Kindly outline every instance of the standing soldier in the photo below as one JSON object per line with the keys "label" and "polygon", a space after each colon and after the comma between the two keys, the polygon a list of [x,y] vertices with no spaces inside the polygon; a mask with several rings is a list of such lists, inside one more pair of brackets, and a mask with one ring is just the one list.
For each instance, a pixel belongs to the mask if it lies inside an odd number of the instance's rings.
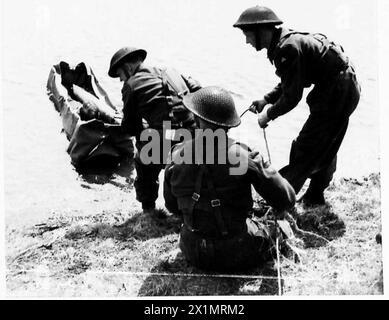
{"label": "standing soldier", "polygon": [[[174,214],[183,215],[183,224],[180,234],[180,247],[184,255],[189,262],[200,268],[218,270],[244,269],[259,265],[269,258],[270,243],[269,232],[265,225],[248,215],[253,205],[251,185],[278,214],[294,206],[295,198],[294,190],[286,180],[264,160],[258,152],[249,152],[248,148],[227,136],[228,128],[239,126],[240,122],[233,99],[227,91],[218,87],[206,87],[185,97],[184,105],[194,114],[201,130],[219,133],[213,143],[202,143],[203,135],[197,133],[195,138],[175,145],[171,152],[171,164],[167,165],[165,171],[164,190],[165,206]],[[231,169],[244,164],[246,169],[232,175]],[[195,159],[184,163],[182,159],[187,152]]]}
{"label": "standing soldier", "polygon": [[314,88],[309,94],[306,101],[310,109],[310,114],[298,136],[292,143],[289,164],[280,170],[281,174],[289,181],[294,188],[296,193],[300,191],[307,178],[311,179],[309,187],[302,199],[307,205],[325,204],[323,192],[328,186],[336,169],[337,154],[347,129],[350,116],[357,106],[360,96],[360,89],[353,66],[344,52],[342,47],[330,41],[323,34],[312,34],[290,30],[282,27],[276,27],[283,23],[270,8],[255,6],[244,11],[233,26],[241,29],[246,37],[246,43],[250,44],[258,51],[266,48],[268,58],[275,67],[277,76],[281,77],[281,82],[260,100],[253,101],[252,112],[258,112],[258,123],[263,128],[267,126],[268,122],[290,111],[298,104],[302,97],[304,89],[314,84]]}
{"label": "standing soldier", "polygon": [[134,184],[136,191],[137,200],[141,202],[143,211],[148,214],[153,215],[159,213],[155,209],[155,202],[158,196],[159,181],[158,177],[160,172],[164,167],[165,160],[161,154],[159,163],[144,164],[141,159],[140,154],[141,149],[147,142],[140,141],[140,134],[145,127],[158,130],[161,142],[164,138],[162,132],[163,121],[171,121],[171,129],[188,128],[195,128],[194,116],[182,106],[182,98],[186,93],[197,91],[201,87],[197,81],[183,76],[173,69],[163,69],[147,66],[143,63],[147,54],[146,50],[130,47],[123,47],[113,55],[108,73],[113,78],[119,77],[120,81],[124,82],[122,90],[123,108],[123,119],[121,124],[123,131],[136,137],[137,153],[135,159],[135,165],[137,176]]}

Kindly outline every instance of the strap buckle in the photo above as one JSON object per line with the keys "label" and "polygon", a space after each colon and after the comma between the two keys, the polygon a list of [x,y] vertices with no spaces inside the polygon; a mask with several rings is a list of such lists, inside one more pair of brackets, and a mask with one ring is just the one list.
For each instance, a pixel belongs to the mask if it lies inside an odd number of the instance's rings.
{"label": "strap buckle", "polygon": [[213,199],[215,200],[211,200],[211,206],[213,207],[217,207],[221,205],[221,204],[219,199]]}
{"label": "strap buckle", "polygon": [[172,103],[173,99],[174,98],[170,95],[165,97],[167,98],[166,99],[168,103]]}
{"label": "strap buckle", "polygon": [[194,192],[192,196],[192,199],[197,202],[199,200],[200,196],[200,194],[199,194],[195,192]]}

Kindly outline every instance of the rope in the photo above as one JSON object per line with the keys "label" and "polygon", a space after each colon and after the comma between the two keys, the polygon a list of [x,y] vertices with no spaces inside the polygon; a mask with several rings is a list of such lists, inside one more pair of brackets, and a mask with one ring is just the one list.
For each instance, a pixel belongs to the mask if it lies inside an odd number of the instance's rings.
{"label": "rope", "polygon": [[251,109],[252,105],[251,105],[246,109],[245,110],[240,116],[240,118]]}
{"label": "rope", "polygon": [[269,148],[268,142],[266,134],[266,131],[264,127],[263,129],[263,133],[266,147],[268,158],[270,164],[271,162],[271,158]]}
{"label": "rope", "polygon": [[[87,274],[115,276],[135,276],[142,277],[155,276],[178,277],[212,278],[225,278],[248,279],[277,280],[278,278],[274,276],[238,274],[228,274],[184,273],[155,272],[119,271],[96,270],[90,269],[78,275]],[[292,276],[288,277],[283,277],[284,280],[303,282],[315,282],[315,283],[332,281],[346,283],[364,283],[369,281],[368,279],[362,278],[349,279],[349,277],[342,279],[338,278],[334,279],[330,279],[323,277],[316,278],[306,277],[295,277]],[[53,277],[57,274],[54,272],[49,272],[33,269],[23,269],[12,271],[8,269],[6,272],[8,276],[16,276],[22,274],[29,274]]]}
{"label": "rope", "polygon": [[[282,283],[282,279],[280,263],[279,241],[279,232],[276,215],[274,215],[275,224],[276,232],[276,241],[275,246],[276,250],[277,262],[277,272],[278,290],[278,294],[280,297],[283,293]],[[271,163],[271,159],[269,147],[265,128],[263,128],[263,134],[265,142],[268,158],[269,163]],[[250,107],[245,110],[240,116],[241,117],[247,112],[249,111],[252,106],[251,104]]]}
{"label": "rope", "polygon": [[[282,278],[280,262],[279,238],[279,228],[278,226],[276,214],[274,214],[274,219],[276,231],[276,240],[275,244],[277,263],[277,276],[278,290],[278,294],[280,297],[283,293],[282,282]],[[265,142],[268,158],[269,163],[271,163],[271,157],[266,134],[266,130],[267,129],[263,128],[263,134]]]}
{"label": "rope", "polygon": [[277,274],[278,290],[278,294],[280,297],[283,293],[282,282],[281,268],[280,263],[279,242],[279,232],[277,223],[277,219],[275,216],[275,220],[276,226],[275,224],[276,230],[276,248],[277,266]]}

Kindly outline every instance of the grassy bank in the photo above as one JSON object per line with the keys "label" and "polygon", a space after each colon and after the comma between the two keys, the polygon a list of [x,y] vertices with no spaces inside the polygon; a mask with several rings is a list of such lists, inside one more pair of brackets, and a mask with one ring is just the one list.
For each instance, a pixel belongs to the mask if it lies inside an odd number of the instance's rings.
{"label": "grassy bank", "polygon": [[[206,274],[188,265],[178,249],[178,233],[180,221],[171,215],[165,220],[158,220],[142,215],[140,207],[135,200],[131,182],[115,175],[107,177],[100,176],[84,176],[83,185],[95,196],[93,210],[86,204],[76,212],[71,212],[67,209],[53,211],[39,224],[7,227],[7,282],[8,294],[12,296],[131,296],[200,295],[275,295],[278,291],[276,272],[273,264],[235,276]],[[284,295],[295,295],[382,294],[382,266],[381,245],[377,244],[375,238],[381,227],[380,196],[380,177],[378,173],[361,179],[338,179],[332,183],[326,194],[329,205],[309,209],[297,204],[296,220],[301,228],[313,231],[329,239],[330,243],[301,242],[299,263],[283,256],[281,264]]]}

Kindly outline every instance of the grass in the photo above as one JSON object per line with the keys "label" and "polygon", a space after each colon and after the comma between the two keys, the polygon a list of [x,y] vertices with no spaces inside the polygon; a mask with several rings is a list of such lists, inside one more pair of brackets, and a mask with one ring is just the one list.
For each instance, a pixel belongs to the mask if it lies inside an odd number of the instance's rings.
{"label": "grass", "polygon": [[[109,182],[114,186],[121,186],[133,209],[124,210],[122,206],[115,207],[115,203],[120,203],[119,199],[112,199],[112,210],[105,210],[88,215],[58,211],[52,213],[50,218],[37,225],[14,229],[7,228],[7,285],[9,296],[128,296],[257,295],[277,295],[278,289],[274,265],[270,263],[262,268],[240,273],[238,277],[208,274],[187,264],[178,247],[178,235],[180,220],[172,216],[162,220],[143,215],[134,198],[134,190],[126,184],[118,184],[111,181],[98,179],[99,185]],[[287,256],[281,259],[284,295],[371,295],[383,293],[382,276],[382,257],[381,246],[374,240],[381,227],[380,196],[380,177],[378,173],[361,179],[340,179],[333,182],[326,193],[327,205],[314,208],[306,208],[299,203],[296,207],[295,218],[300,228],[316,232],[331,241],[326,243],[306,238],[300,241],[301,261],[295,262]],[[86,187],[94,185],[92,179],[84,181]],[[95,196],[106,196],[102,192],[99,188]]]}

